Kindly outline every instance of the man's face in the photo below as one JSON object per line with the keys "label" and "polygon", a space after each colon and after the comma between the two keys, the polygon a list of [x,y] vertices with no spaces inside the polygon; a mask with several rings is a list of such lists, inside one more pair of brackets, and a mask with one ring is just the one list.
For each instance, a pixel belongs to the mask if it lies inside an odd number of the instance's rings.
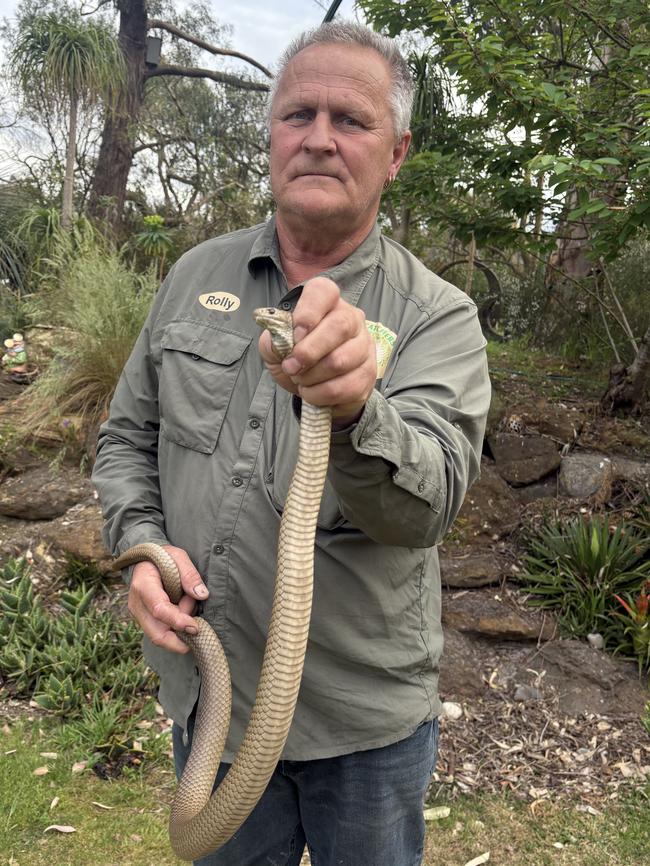
{"label": "man's face", "polygon": [[394,176],[405,156],[410,136],[408,132],[399,143],[395,139],[393,120],[388,101],[391,78],[388,63],[373,49],[349,45],[327,44],[309,46],[293,58],[283,74],[272,108],[270,162],[272,188],[280,216],[289,219],[299,217],[310,223],[325,223],[332,218],[345,219],[351,231],[375,220],[383,184],[389,175]]}

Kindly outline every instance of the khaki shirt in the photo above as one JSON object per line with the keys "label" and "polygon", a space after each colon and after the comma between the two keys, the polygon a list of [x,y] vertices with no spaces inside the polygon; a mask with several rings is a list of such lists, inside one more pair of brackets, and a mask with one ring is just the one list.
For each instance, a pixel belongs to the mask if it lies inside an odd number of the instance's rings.
{"label": "khaki shirt", "polygon": [[[376,227],[351,256],[328,272],[348,302],[363,309],[377,336],[381,375],[357,425],[332,435],[331,461],[317,528],[313,611],[304,673],[295,716],[283,757],[296,760],[323,758],[386,745],[404,738],[440,711],[436,680],[442,645],[439,566],[435,546],[449,529],[470,484],[477,477],[490,392],[484,346],[474,304],[461,291],[437,277]],[[106,518],[104,538],[115,554],[143,541],[170,543],[187,550],[211,592],[201,611],[219,634],[229,661],[233,684],[233,714],[224,760],[230,761],[242,738],[254,698],[266,636],[274,582],[278,529],[296,452],[298,425],[290,394],[276,387],[260,358],[252,309],[262,306],[294,307],[302,287],[288,290],[279,259],[273,219],[267,224],[213,239],[188,252],[174,266],[158,294],[117,387],[108,420],[101,429],[94,477]],[[184,726],[199,694],[199,677],[192,656],[171,653],[145,642],[145,655],[161,677],[160,701],[175,721]]]}

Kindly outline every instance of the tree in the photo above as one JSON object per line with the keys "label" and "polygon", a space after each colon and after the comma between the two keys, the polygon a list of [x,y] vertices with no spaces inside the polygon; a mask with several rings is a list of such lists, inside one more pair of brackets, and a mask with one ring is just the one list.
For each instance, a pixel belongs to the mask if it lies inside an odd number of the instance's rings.
{"label": "tree", "polygon": [[[119,12],[119,31],[118,40],[127,70],[126,83],[120,90],[117,98],[106,114],[102,139],[93,181],[89,206],[90,215],[105,219],[110,228],[117,230],[125,202],[128,177],[134,157],[137,125],[146,94],[146,86],[149,81],[161,76],[208,79],[230,87],[251,91],[268,91],[267,83],[207,68],[180,64],[146,65],[147,34],[152,30],[162,31],[212,54],[239,58],[251,64],[270,78],[271,72],[251,58],[229,49],[219,47],[186,31],[170,22],[148,16],[148,6],[153,5],[143,0],[112,0],[114,6]],[[203,18],[211,20],[209,9],[203,6]],[[111,0],[103,0],[97,8],[108,6]]]}
{"label": "tree", "polygon": [[[371,22],[395,35],[409,30],[421,33],[436,61],[453,80],[457,95],[445,139],[415,157],[402,176],[406,193],[426,201],[438,220],[466,242],[474,235],[477,243],[547,258],[546,311],[540,322],[570,323],[567,311],[576,306],[579,291],[587,291],[634,350],[630,370],[648,380],[647,364],[634,364],[643,331],[628,335],[614,299],[607,300],[596,284],[605,263],[614,260],[631,238],[650,229],[650,38],[645,0],[419,0],[397,3],[386,0],[361,0],[360,5]],[[641,330],[646,327],[641,316],[629,316]]]}
{"label": "tree", "polygon": [[[192,245],[205,239],[264,219],[269,209],[267,131],[265,125],[265,93],[245,91],[229,87],[216,87],[208,80],[160,76],[149,82],[136,137],[134,165],[130,175],[125,221],[131,220],[131,211],[156,212],[164,215],[166,227],[178,226],[179,230],[174,233],[175,245]],[[191,65],[200,51],[184,40],[175,40],[165,50],[165,61],[177,65]],[[191,21],[183,25],[189,29]]]}
{"label": "tree", "polygon": [[109,96],[111,89],[120,86],[124,71],[124,64],[113,33],[101,23],[87,22],[69,10],[61,14],[32,14],[23,22],[11,55],[11,67],[24,92],[33,94],[36,81],[42,89],[41,99],[66,104],[68,113],[68,127],[65,171],[62,200],[62,227],[68,231],[72,225],[75,158],[78,114],[80,103],[92,103]]}

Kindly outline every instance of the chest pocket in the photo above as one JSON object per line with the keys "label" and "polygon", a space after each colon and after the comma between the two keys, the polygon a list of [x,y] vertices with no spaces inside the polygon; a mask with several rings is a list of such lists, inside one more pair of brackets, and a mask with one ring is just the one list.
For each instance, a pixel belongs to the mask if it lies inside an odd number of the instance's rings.
{"label": "chest pocket", "polygon": [[202,453],[213,453],[251,337],[195,322],[184,321],[171,323],[164,332],[161,343],[163,351],[159,393],[161,424],[161,433],[169,441]]}

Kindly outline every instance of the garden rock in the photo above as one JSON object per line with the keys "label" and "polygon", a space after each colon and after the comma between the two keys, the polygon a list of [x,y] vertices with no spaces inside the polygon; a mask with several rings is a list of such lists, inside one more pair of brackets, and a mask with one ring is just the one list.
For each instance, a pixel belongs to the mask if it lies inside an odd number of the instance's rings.
{"label": "garden rock", "polygon": [[4,401],[8,402],[20,396],[24,391],[24,385],[19,384],[11,380],[8,374],[3,371],[0,375],[0,402]]}
{"label": "garden rock", "polygon": [[476,634],[503,640],[551,640],[557,632],[553,618],[534,612],[518,608],[512,595],[506,590],[497,593],[493,590],[475,590],[470,592],[456,593],[443,592],[442,611],[442,620],[444,624],[464,633]]}
{"label": "garden rock", "polygon": [[575,453],[567,455],[562,458],[559,477],[560,489],[565,495],[581,499],[585,499],[598,493],[611,482],[613,467],[610,459],[600,454]]}
{"label": "garden rock", "polygon": [[454,545],[462,547],[469,543],[478,543],[491,542],[509,534],[516,528],[520,520],[521,507],[511,489],[497,472],[492,462],[484,458],[481,469],[481,477],[469,490],[451,533],[445,544],[449,550]]}
{"label": "garden rock", "polygon": [[514,488],[513,489],[518,501],[523,505],[527,505],[533,502],[544,499],[552,499],[558,497],[558,485],[557,474],[553,475],[532,484]]}
{"label": "garden rock", "polygon": [[637,669],[635,663],[616,658],[593,648],[587,642],[566,639],[553,641],[542,646],[524,662],[519,673],[521,680],[529,678],[531,670],[544,678],[540,680],[545,691],[551,686],[558,695],[560,711],[571,716],[589,713],[611,714],[616,716],[640,714],[650,696],[647,688],[636,674]]}
{"label": "garden rock", "polygon": [[562,461],[556,445],[551,439],[539,436],[523,436],[510,433],[497,433],[489,438],[488,443],[498,471],[505,481],[514,486],[520,486],[530,484],[557,470]]}
{"label": "garden rock", "polygon": [[441,551],[440,558],[441,577],[443,585],[454,588],[475,588],[499,582],[507,569],[505,563],[495,554],[489,551],[472,552],[453,556]]}
{"label": "garden rock", "polygon": [[511,406],[511,411],[519,417],[527,434],[534,434],[550,438],[557,443],[562,445],[573,442],[579,435],[584,425],[584,418],[582,412],[575,407],[569,407],[561,403],[550,403],[545,400],[539,400],[532,403],[518,404]]}
{"label": "garden rock", "polygon": [[644,485],[650,485],[650,461],[646,460],[638,460],[613,454],[612,458],[614,473],[616,478]]}
{"label": "garden rock", "polygon": [[470,637],[450,627],[444,627],[444,648],[440,664],[439,690],[442,697],[477,697],[485,694],[488,689],[481,673],[484,662],[484,654],[480,645]]}
{"label": "garden rock", "polygon": [[559,478],[561,491],[571,497],[585,499],[607,489],[613,480],[618,479],[644,484],[650,484],[650,462],[615,455],[605,456],[599,453],[580,452],[567,455],[562,458]]}
{"label": "garden rock", "polygon": [[103,520],[99,503],[78,505],[68,510],[64,515],[42,527],[40,535],[43,541],[50,545],[51,551],[83,563],[95,563],[104,574],[110,572],[111,557],[103,543],[101,535]]}
{"label": "garden rock", "polygon": [[92,497],[93,488],[89,480],[81,477],[77,469],[62,467],[54,474],[48,465],[43,464],[11,477],[5,478],[0,486],[0,514],[10,517],[32,520],[48,520],[61,516],[73,505]]}
{"label": "garden rock", "polygon": [[543,694],[540,689],[529,685],[518,685],[515,690],[513,697],[514,701],[519,702],[523,702],[538,701],[543,699]]}

